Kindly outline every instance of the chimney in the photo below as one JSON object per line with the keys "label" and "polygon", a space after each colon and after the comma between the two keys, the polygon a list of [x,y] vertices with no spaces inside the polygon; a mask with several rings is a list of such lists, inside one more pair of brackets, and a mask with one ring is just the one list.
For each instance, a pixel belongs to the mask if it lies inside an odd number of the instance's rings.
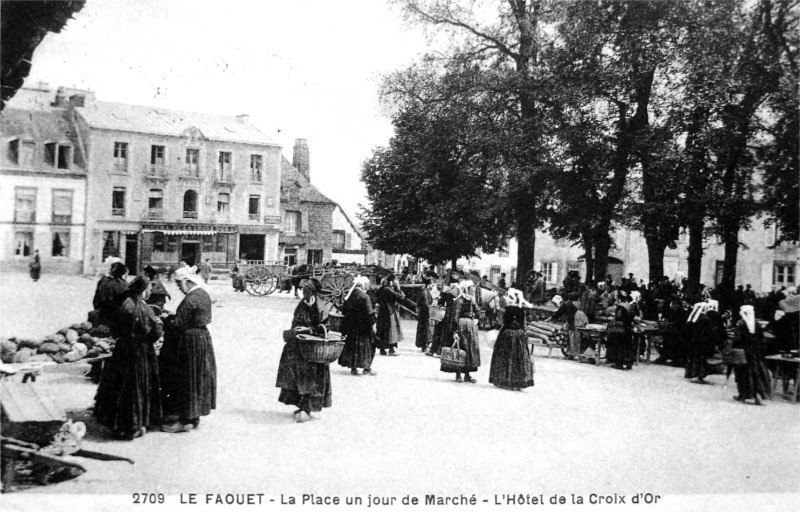
{"label": "chimney", "polygon": [[57,107],[65,107],[67,103],[67,99],[65,95],[64,87],[58,87],[56,95],[54,101],[50,106]]}
{"label": "chimney", "polygon": [[249,114],[241,114],[236,116],[236,119],[238,123],[243,124],[248,124],[249,122]]}
{"label": "chimney", "polygon": [[304,176],[310,181],[310,170],[309,151],[307,141],[306,139],[296,139],[293,151],[293,158],[292,165]]}
{"label": "chimney", "polygon": [[69,97],[69,104],[73,107],[84,107],[86,102],[86,96],[82,94],[75,94]]}

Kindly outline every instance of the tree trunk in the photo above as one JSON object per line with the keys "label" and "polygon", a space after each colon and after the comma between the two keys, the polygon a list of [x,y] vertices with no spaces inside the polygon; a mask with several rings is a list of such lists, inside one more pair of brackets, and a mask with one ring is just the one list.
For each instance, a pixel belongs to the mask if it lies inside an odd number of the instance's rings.
{"label": "tree trunk", "polygon": [[660,278],[664,273],[664,255],[667,245],[663,240],[658,237],[653,236],[645,236],[648,254],[648,268],[649,276],[651,281],[655,278]]}
{"label": "tree trunk", "polygon": [[727,223],[723,228],[724,254],[723,272],[721,282],[719,286],[723,296],[727,298],[728,302],[725,306],[726,308],[730,306],[730,299],[735,289],[737,258],[738,260],[738,248],[739,244],[738,237],[738,219],[733,219]]}
{"label": "tree trunk", "polygon": [[703,222],[704,215],[701,215],[691,220],[689,226],[689,238],[688,255],[687,259],[688,263],[688,282],[695,284],[699,284],[701,279],[703,249],[703,233],[704,229]]}
{"label": "tree trunk", "polygon": [[584,244],[585,253],[584,257],[585,261],[585,282],[587,285],[593,282],[598,282],[592,278],[594,278],[594,270],[595,262],[593,252],[593,242],[590,235],[584,235]]}
{"label": "tree trunk", "polygon": [[530,223],[523,220],[517,220],[517,240],[518,244],[516,286],[519,289],[524,289],[524,284],[528,274],[534,267],[535,234],[534,223]]}
{"label": "tree trunk", "polygon": [[606,226],[605,235],[601,234],[594,243],[595,252],[594,253],[594,281],[599,282],[604,281],[607,273],[608,263],[608,256],[611,245],[611,239],[608,234],[608,226]]}
{"label": "tree trunk", "polygon": [[457,259],[455,258],[454,257],[451,261],[451,270],[457,271],[458,270],[457,265]]}

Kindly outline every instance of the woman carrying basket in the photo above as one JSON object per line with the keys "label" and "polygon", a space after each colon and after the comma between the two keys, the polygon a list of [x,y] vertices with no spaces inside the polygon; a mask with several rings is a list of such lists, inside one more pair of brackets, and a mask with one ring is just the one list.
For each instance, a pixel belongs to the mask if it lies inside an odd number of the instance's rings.
{"label": "woman carrying basket", "polygon": [[[311,419],[311,412],[317,412],[332,405],[332,391],[329,365],[308,362],[303,359],[299,350],[299,341],[293,335],[284,346],[279,365],[276,386],[281,388],[279,401],[288,405],[294,405],[299,408],[293,413],[295,421],[301,423]],[[316,283],[309,282],[302,289],[303,297],[294,312],[291,328],[295,335],[300,334],[324,335],[325,331],[324,323],[328,321],[328,316],[317,296],[318,291]]]}
{"label": "woman carrying basket", "polygon": [[[457,284],[461,294],[455,300],[455,315],[457,319],[457,326],[456,330],[459,348],[465,351],[466,356],[463,367],[458,369],[442,364],[441,371],[448,373],[456,373],[456,382],[464,382],[473,383],[478,382],[469,375],[480,367],[480,354],[478,342],[478,332],[474,320],[476,315],[477,307],[472,296],[473,281],[466,279]],[[463,381],[461,375],[462,371],[464,375]]]}

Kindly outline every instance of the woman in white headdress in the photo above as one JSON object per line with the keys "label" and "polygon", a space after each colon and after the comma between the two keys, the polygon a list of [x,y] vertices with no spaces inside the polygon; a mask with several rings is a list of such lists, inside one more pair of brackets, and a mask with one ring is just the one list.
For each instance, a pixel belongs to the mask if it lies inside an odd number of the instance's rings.
{"label": "woman in white headdress", "polygon": [[439,355],[443,346],[451,346],[453,338],[453,333],[457,329],[458,323],[455,310],[455,300],[460,294],[460,290],[456,283],[451,283],[449,286],[445,287],[438,299],[438,305],[445,308],[445,314],[442,320],[436,323],[433,332],[432,341],[429,350],[425,353],[432,356]]}
{"label": "woman in white headdress", "polygon": [[745,353],[746,363],[734,366],[734,371],[738,394],[734,399],[743,402],[750,399],[754,400],[755,404],[761,405],[761,400],[768,398],[771,394],[771,379],[763,359],[763,332],[761,326],[756,322],[754,309],[752,305],[745,305],[740,308],[740,319],[735,328],[732,349],[743,349]]}
{"label": "woman in white headdress", "polygon": [[351,368],[351,375],[358,375],[358,369],[362,367],[364,375],[376,375],[371,368],[375,353],[375,316],[370,297],[367,293],[370,283],[369,279],[364,276],[357,276],[347,295],[342,306],[343,321],[342,328],[343,333],[346,337],[345,346],[338,360],[339,365]]}
{"label": "woman in white headdress", "polygon": [[696,379],[692,382],[703,384],[709,383],[704,378],[711,372],[707,360],[716,352],[716,345],[713,338],[711,322],[706,314],[709,306],[707,302],[699,302],[694,305],[687,321],[685,332],[688,338],[688,348],[687,352],[688,358],[684,378],[689,379]]}
{"label": "woman in white headdress", "polygon": [[490,369],[489,382],[498,387],[517,391],[534,385],[534,369],[525,331],[525,316],[522,307],[532,307],[523,297],[523,293],[519,290],[512,288],[508,291],[503,321],[503,327],[498,335],[493,351]]}
{"label": "woman in white headdress", "polygon": [[[470,376],[471,372],[477,371],[480,366],[480,354],[478,340],[478,332],[474,320],[477,313],[477,307],[471,293],[474,287],[473,281],[466,279],[459,282],[458,286],[460,293],[455,302],[455,315],[458,323],[457,331],[460,349],[466,351],[466,364],[461,372],[445,367],[440,370],[448,373],[456,373],[456,382],[476,383],[475,379]],[[464,375],[463,381],[461,375],[463,371]]]}

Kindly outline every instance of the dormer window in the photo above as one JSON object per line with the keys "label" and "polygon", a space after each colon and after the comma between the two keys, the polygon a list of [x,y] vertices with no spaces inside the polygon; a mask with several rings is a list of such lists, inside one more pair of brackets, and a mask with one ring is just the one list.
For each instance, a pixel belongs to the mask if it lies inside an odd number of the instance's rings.
{"label": "dormer window", "polygon": [[15,139],[9,142],[8,151],[8,158],[10,162],[18,166],[28,168],[33,167],[33,158],[35,143],[30,140],[25,140]]}
{"label": "dormer window", "polygon": [[72,152],[72,147],[65,145],[58,145],[58,152],[57,167],[60,169],[69,169],[71,160]]}
{"label": "dormer window", "polygon": [[71,153],[72,149],[71,146],[64,144],[58,144],[54,142],[45,143],[45,152],[44,159],[45,163],[59,169],[70,169]]}
{"label": "dormer window", "polygon": [[20,143],[19,139],[14,139],[9,142],[8,147],[8,160],[12,163],[18,165],[19,163],[19,153]]}
{"label": "dormer window", "polygon": [[293,186],[289,188],[289,201],[292,202],[297,202],[300,200],[299,197],[299,188],[294,186]]}

